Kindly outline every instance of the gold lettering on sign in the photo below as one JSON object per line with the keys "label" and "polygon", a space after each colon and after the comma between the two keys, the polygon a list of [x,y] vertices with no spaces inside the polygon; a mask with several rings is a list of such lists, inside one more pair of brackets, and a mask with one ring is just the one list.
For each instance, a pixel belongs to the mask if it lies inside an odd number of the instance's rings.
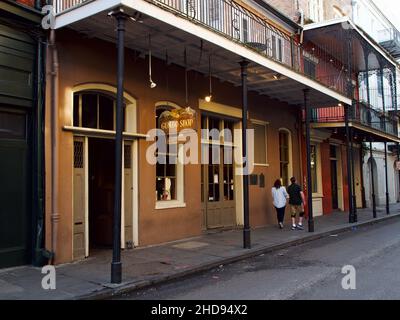
{"label": "gold lettering on sign", "polygon": [[195,110],[189,107],[181,109],[174,109],[170,111],[168,110],[163,112],[160,116],[160,128],[165,131],[174,130],[178,132],[184,129],[189,129],[194,128],[195,124]]}

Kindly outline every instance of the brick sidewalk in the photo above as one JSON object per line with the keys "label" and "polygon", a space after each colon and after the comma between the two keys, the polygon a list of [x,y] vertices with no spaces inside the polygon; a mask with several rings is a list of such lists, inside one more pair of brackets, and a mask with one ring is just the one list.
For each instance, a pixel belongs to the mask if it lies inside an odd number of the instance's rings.
{"label": "brick sidewalk", "polygon": [[356,231],[357,227],[400,217],[400,204],[392,204],[391,209],[391,215],[387,216],[382,208],[378,208],[378,219],[372,219],[372,211],[368,209],[358,210],[358,223],[350,225],[348,221],[348,214],[342,212],[315,218],[315,233],[310,233],[306,231],[291,231],[289,226],[280,231],[275,225],[252,230],[252,249],[242,249],[242,230],[236,230],[214,233],[161,245],[130,250],[122,252],[123,274],[123,283],[119,285],[113,285],[109,284],[110,274],[111,250],[94,252],[90,258],[80,262],[62,265],[57,267],[57,290],[46,291],[41,288],[41,269],[29,266],[0,270],[0,299],[65,299],[104,298],[164,281],[181,277],[263,253],[283,248],[330,235],[351,230]]}

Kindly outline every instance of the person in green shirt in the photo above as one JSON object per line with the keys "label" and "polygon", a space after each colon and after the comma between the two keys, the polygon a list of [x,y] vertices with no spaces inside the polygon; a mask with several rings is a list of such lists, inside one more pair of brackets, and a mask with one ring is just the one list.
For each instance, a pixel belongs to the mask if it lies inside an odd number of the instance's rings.
{"label": "person in green shirt", "polygon": [[[289,205],[291,214],[292,222],[292,230],[303,230],[303,224],[304,208],[305,198],[301,186],[296,183],[296,178],[292,177],[290,180],[292,184],[288,187],[287,191],[289,195]],[[297,214],[299,217],[299,221],[296,225],[296,218]]]}

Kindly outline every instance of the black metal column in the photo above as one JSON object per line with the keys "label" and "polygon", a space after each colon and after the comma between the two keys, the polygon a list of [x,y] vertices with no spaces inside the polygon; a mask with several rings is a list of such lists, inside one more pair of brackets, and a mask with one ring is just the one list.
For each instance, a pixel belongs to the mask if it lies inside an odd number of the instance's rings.
{"label": "black metal column", "polygon": [[353,128],[350,128],[350,152],[351,170],[352,184],[353,204],[353,215],[354,221],[352,222],[357,222],[357,206],[356,197],[355,182],[355,178],[354,159],[354,154],[353,139],[354,135],[353,132]]}
{"label": "black metal column", "polygon": [[370,170],[371,174],[371,190],[372,202],[373,214],[373,218],[376,218],[377,216],[376,204],[375,189],[374,173],[373,162],[373,154],[372,145],[372,141],[370,141],[370,160],[371,166]]}
{"label": "black metal column", "polygon": [[250,61],[244,60],[240,62],[241,69],[242,91],[242,151],[243,157],[246,161],[243,166],[243,203],[244,217],[243,240],[243,247],[249,249],[251,248],[251,237],[249,213],[249,188],[248,173],[244,167],[249,165],[248,159],[247,136],[247,127],[248,101],[247,78],[247,68]]}
{"label": "black metal column", "polygon": [[345,105],[344,109],[345,113],[345,123],[346,139],[347,161],[347,176],[348,190],[349,196],[348,194],[349,204],[349,223],[353,223],[355,222],[354,211],[353,196],[352,177],[351,156],[350,138],[349,117],[349,106]]}
{"label": "black metal column", "polygon": [[[399,169],[398,174],[399,181],[398,188],[398,202],[400,202],[400,171]],[[400,145],[398,142],[397,145],[397,161],[400,162]]]}
{"label": "black metal column", "polygon": [[123,103],[124,81],[124,47],[125,23],[127,16],[121,11],[116,11],[113,15],[117,21],[117,93],[116,116],[116,128],[115,151],[115,181],[114,204],[113,231],[113,250],[111,268],[111,283],[121,283],[122,279],[121,246],[121,214],[122,168],[123,120]]}
{"label": "black metal column", "polygon": [[[387,142],[384,142],[384,146],[385,150],[384,149],[385,159],[385,176],[386,206],[386,213],[389,214],[390,212],[389,203],[389,199],[388,178],[387,157]],[[380,69],[380,78],[381,80],[380,85],[380,89],[382,93],[382,103],[384,118],[383,125],[385,133],[387,128],[386,123],[387,119],[386,118],[386,107],[385,103],[384,84],[384,70],[382,66]]]}
{"label": "black metal column", "polygon": [[304,100],[305,120],[306,132],[306,150],[307,172],[307,196],[308,218],[308,232],[314,232],[313,206],[312,199],[312,186],[311,163],[311,140],[310,129],[311,109],[308,104],[308,99],[309,89],[304,89]]}
{"label": "black metal column", "polygon": [[388,170],[387,153],[387,143],[385,140],[384,144],[384,148],[385,148],[384,152],[385,162],[385,179],[386,197],[386,213],[389,214],[390,214],[389,199],[388,174]]}
{"label": "black metal column", "polygon": [[[395,66],[392,70],[392,93],[394,108],[393,120],[393,124],[395,127],[395,134],[398,135],[398,120],[399,122],[398,116],[397,95],[397,77],[396,68]],[[400,145],[398,142],[397,145],[397,160],[400,161]],[[398,186],[399,199],[399,203],[400,201],[400,171],[398,171],[399,187]]]}

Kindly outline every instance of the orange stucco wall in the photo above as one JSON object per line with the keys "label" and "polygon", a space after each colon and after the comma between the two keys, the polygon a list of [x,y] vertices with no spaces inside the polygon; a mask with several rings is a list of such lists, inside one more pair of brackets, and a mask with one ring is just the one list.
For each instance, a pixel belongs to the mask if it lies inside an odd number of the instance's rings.
{"label": "orange stucco wall", "polygon": [[[85,39],[71,31],[57,31],[57,46],[59,54],[59,72],[58,99],[59,125],[58,131],[59,141],[59,209],[60,217],[58,230],[57,263],[72,261],[72,206],[73,134],[62,130],[63,125],[71,125],[72,110],[71,89],[75,86],[86,83],[103,83],[115,86],[116,80],[116,50],[113,44],[93,39]],[[140,139],[138,152],[139,166],[139,242],[141,246],[160,243],[192,236],[200,235],[202,231],[201,196],[201,174],[200,165],[186,165],[184,169],[184,189],[186,208],[155,210],[155,167],[148,164],[145,157],[147,148],[151,143]],[[272,205],[271,194],[271,187],[275,179],[280,178],[279,161],[278,130],[283,127],[291,130],[293,145],[293,175],[300,176],[300,151],[298,146],[297,123],[298,111],[295,107],[249,92],[249,108],[250,118],[269,122],[267,148],[269,167],[255,167],[255,173],[265,175],[265,188],[250,186],[250,219],[252,228],[275,222],[275,211]],[[126,50],[125,69],[125,90],[137,100],[137,132],[146,133],[155,126],[155,104],[159,101],[171,101],[183,107],[185,103],[184,69],[171,64],[167,69],[164,61],[153,59],[153,80],[158,84],[154,90],[149,88],[147,60],[140,58],[134,51]],[[49,98],[50,82],[48,78],[46,116],[46,246],[50,249],[51,229],[51,185],[50,110]],[[213,83],[213,102],[236,107],[241,105],[241,88],[215,79]],[[200,112],[197,99],[204,97],[208,91],[208,79],[201,74],[189,72],[189,105],[197,111],[197,129],[200,129]],[[166,83],[168,73],[168,88]]]}

